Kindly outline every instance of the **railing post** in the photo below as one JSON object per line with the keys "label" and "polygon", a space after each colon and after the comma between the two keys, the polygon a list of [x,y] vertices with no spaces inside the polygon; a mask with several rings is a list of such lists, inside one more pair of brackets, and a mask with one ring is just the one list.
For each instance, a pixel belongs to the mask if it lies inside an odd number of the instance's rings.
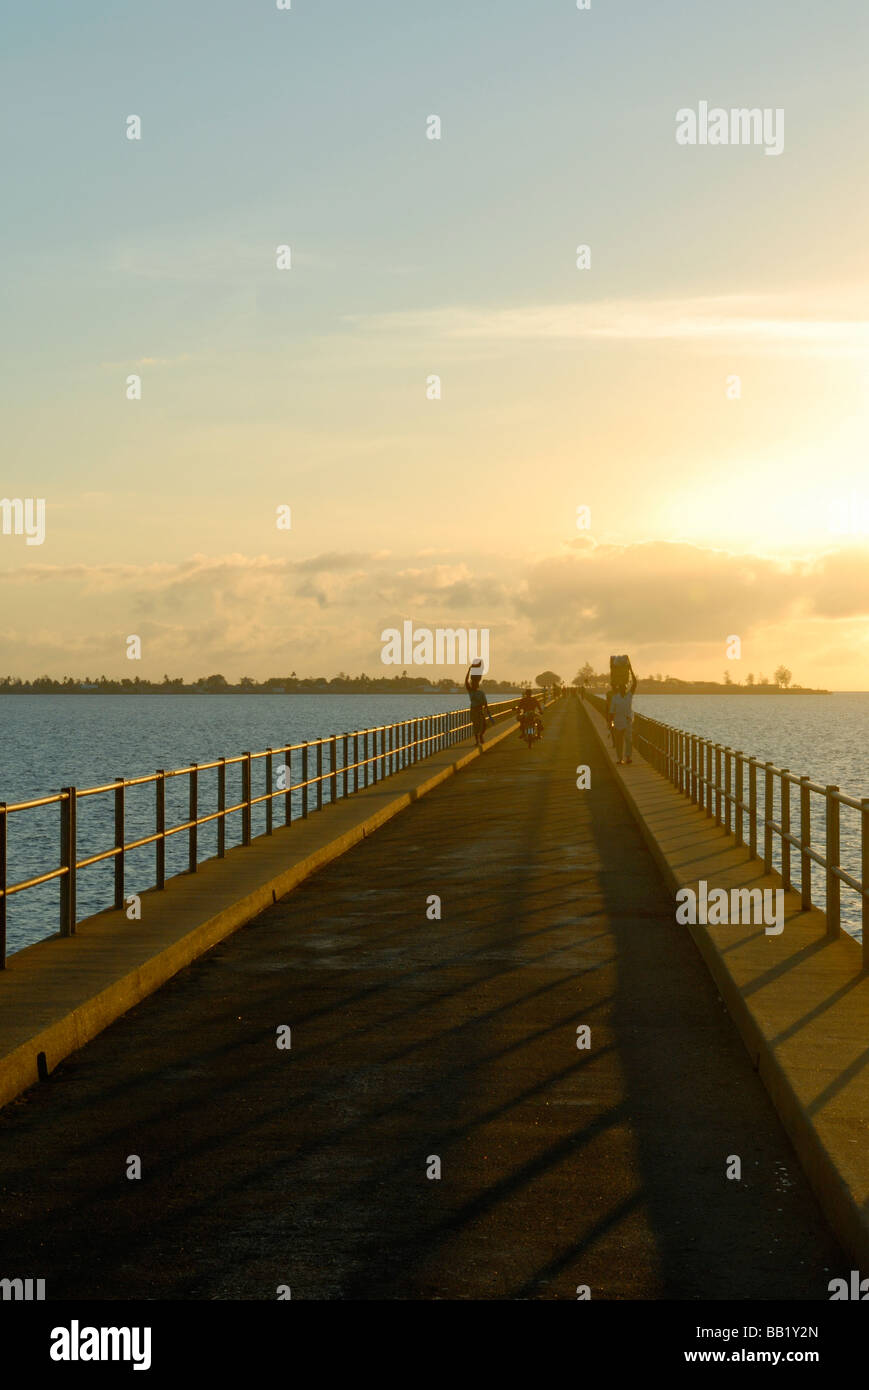
{"label": "railing post", "polygon": [[7,810],[7,803],[3,801],[0,805],[0,970],[5,970],[6,966],[7,934],[7,899],[6,893],[8,885]]}
{"label": "railing post", "polygon": [[165,831],[166,827],[165,810],[165,770],[157,770],[157,779],[155,783],[155,831],[158,837],[155,843],[155,868],[156,886],[159,891],[165,888],[165,864],[166,850]]}
{"label": "railing post", "polygon": [[250,846],[251,840],[251,752],[247,751],[243,754],[242,771],[242,846]]}
{"label": "railing post", "polygon": [[114,810],[115,848],[117,852],[114,861],[114,908],[119,911],[124,909],[125,889],[125,779],[120,777],[115,779]]}
{"label": "railing post", "polygon": [[284,764],[286,777],[285,804],[285,825],[290,825],[292,822],[292,787],[293,783],[292,774],[292,753],[291,746],[287,746],[283,751]]}
{"label": "railing post", "polygon": [[76,812],[76,788],[71,786],[61,789],[65,799],[61,801],[61,865],[67,872],[61,877],[60,910],[60,935],[69,937],[75,933],[76,919],[77,857]]}
{"label": "railing post", "polygon": [[226,821],[225,817],[226,799],[226,757],[220,757],[218,765],[218,780],[217,809],[219,813],[217,820],[217,856],[221,858],[225,857],[225,841]]}
{"label": "railing post", "polygon": [[751,757],[748,759],[749,779],[749,856],[751,860],[757,859],[757,780],[756,776],[757,770],[755,759]]}
{"label": "railing post", "polygon": [[714,797],[715,805],[715,819],[717,824],[721,827],[722,821],[722,763],[721,756],[722,750],[720,745],[716,743],[714,747],[715,775],[715,793]]}
{"label": "railing post", "polygon": [[337,799],[337,736],[333,736],[330,741],[330,767],[331,771],[330,782],[330,801],[334,804]]}
{"label": "railing post", "polygon": [[198,851],[198,828],[196,822],[198,818],[198,775],[196,762],[189,764],[192,770],[189,774],[189,803],[188,820],[192,822],[189,829],[188,850],[188,872],[192,874],[197,871]]}
{"label": "railing post", "polygon": [[836,872],[840,865],[840,805],[838,797],[839,789],[838,785],[826,785],[826,911],[828,936],[837,937],[840,930],[840,899],[841,883]]}
{"label": "railing post", "polygon": [[348,795],[348,784],[349,776],[348,772],[349,754],[349,735],[345,732],[343,735],[343,795],[346,799]]}
{"label": "railing post", "polygon": [[272,796],[274,791],[273,780],[273,750],[270,745],[266,751],[266,789],[267,793],[266,808],[266,835],[273,835],[273,801]]}
{"label": "railing post", "polygon": [[711,741],[703,739],[705,771],[705,806],[707,818],[712,818],[713,814],[712,785],[713,755],[713,750]]}
{"label": "railing post", "polygon": [[774,816],[773,770],[774,764],[768,760],[765,764],[764,793],[764,870],[766,874],[772,873],[773,849],[773,834],[772,823]]}
{"label": "railing post", "polygon": [[735,753],[734,828],[735,837],[737,846],[742,846],[744,842],[743,798],[744,794],[744,758],[742,750],[737,750]]}
{"label": "railing post", "polygon": [[811,795],[809,786],[810,776],[801,776],[800,781],[800,833],[801,855],[801,906],[804,911],[810,910],[812,905],[811,884],[812,862],[808,852],[811,842]]}
{"label": "railing post", "polygon": [[323,804],[323,738],[317,740],[316,749],[317,749],[316,760],[317,794],[317,810],[321,811]]}
{"label": "railing post", "polygon": [[862,896],[862,955],[864,971],[869,971],[869,798],[862,798],[861,803],[861,874]]}
{"label": "railing post", "polygon": [[308,790],[309,772],[309,744],[306,740],[302,748],[302,780],[303,784],[302,795],[302,819],[308,819]]}
{"label": "railing post", "polygon": [[728,835],[731,831],[732,783],[731,756],[732,750],[728,744],[723,749],[724,763],[724,825]]}
{"label": "railing post", "polygon": [[372,731],[372,747],[371,751],[372,755],[372,784],[376,785],[378,780],[379,771],[378,766],[378,732],[376,727]]}
{"label": "railing post", "polygon": [[791,846],[787,837],[790,833],[790,807],[791,797],[790,792],[789,769],[782,769],[780,777],[780,798],[782,835],[781,846],[781,876],[785,890],[789,890],[792,886],[791,881]]}
{"label": "railing post", "polygon": [[358,731],[354,731],[354,770],[354,793],[358,792],[359,788],[359,735]]}

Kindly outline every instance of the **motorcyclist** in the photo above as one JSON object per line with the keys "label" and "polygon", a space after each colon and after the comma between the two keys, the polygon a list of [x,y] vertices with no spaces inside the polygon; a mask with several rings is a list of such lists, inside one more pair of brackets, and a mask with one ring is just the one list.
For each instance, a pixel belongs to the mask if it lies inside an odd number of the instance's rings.
{"label": "motorcyclist", "polygon": [[519,738],[524,738],[529,726],[533,727],[537,737],[543,737],[543,729],[542,710],[538,700],[529,690],[525,691],[521,699],[515,704],[514,708],[520,725]]}

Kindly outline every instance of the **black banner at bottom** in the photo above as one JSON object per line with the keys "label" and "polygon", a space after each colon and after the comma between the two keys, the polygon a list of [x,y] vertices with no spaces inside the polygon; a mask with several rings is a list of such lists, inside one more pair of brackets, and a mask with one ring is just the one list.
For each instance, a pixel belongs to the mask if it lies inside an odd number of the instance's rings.
{"label": "black banner at bottom", "polygon": [[[491,1339],[501,1326],[496,1306],[441,1301],[424,1313],[418,1303],[384,1304],[379,1315],[371,1303],[294,1301],[290,1298],[269,1304],[249,1302],[186,1302],[0,1303],[5,1360],[25,1376],[31,1372],[92,1377],[109,1368],[114,1375],[165,1376],[194,1373],[226,1378],[234,1373],[262,1375],[284,1366],[288,1373],[323,1371],[348,1361],[368,1360],[373,1374],[429,1377],[442,1365],[445,1374],[456,1375],[458,1347],[451,1334],[461,1337],[463,1369],[499,1361],[500,1346]],[[564,1352],[581,1372],[602,1361],[609,1371],[667,1372],[676,1367],[759,1365],[813,1367],[828,1375],[858,1362],[865,1348],[869,1317],[860,1298],[828,1302],[774,1302],[718,1303],[577,1301],[569,1307],[528,1312],[519,1323],[515,1310],[504,1328],[503,1354],[514,1362],[516,1332],[545,1334],[546,1341],[523,1345],[523,1352],[550,1365],[561,1349],[553,1339],[565,1338]],[[484,1328],[488,1335],[484,1344],[477,1339]]]}

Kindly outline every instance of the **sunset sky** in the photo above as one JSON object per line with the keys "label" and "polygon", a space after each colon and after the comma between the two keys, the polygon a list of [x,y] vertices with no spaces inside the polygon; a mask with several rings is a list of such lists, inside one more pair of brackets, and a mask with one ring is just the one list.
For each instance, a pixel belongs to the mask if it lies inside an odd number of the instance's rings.
{"label": "sunset sky", "polygon": [[[382,629],[403,623],[490,629],[492,677],[525,678],[549,665],[569,680],[586,659],[602,670],[611,651],[629,651],[638,671],[734,681],[786,663],[800,684],[869,690],[869,122],[865,113],[869,14],[860,1],[596,0],[583,12],[570,0],[339,0],[294,0],[288,12],[268,0],[157,0],[138,6],[89,4],[19,7],[4,23],[4,498],[46,498],[45,543],[0,535],[0,675],[148,676],[394,674],[380,663]],[[784,150],[676,144],[676,111],[699,104],[784,110]],[[127,635],[142,637],[142,661],[125,659]],[[725,659],[729,635],[742,637],[743,661]],[[142,400],[125,399],[128,375],[142,376]],[[141,116],[142,140],[125,138],[128,115]],[[280,244],[292,246],[292,270],[275,268]],[[276,529],[279,505],[292,507],[292,530]],[[591,269],[576,269],[577,245],[591,246]],[[425,138],[429,115],[441,117],[442,139]],[[426,379],[440,376],[442,399],[427,400]],[[590,507],[591,528],[576,529],[577,506]]]}

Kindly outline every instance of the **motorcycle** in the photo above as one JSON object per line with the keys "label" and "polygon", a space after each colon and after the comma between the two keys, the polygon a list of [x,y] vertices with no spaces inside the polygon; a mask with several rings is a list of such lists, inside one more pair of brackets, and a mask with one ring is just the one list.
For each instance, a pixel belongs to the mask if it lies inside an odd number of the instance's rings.
{"label": "motorcycle", "polygon": [[520,736],[526,743],[529,749],[532,747],[535,742],[540,740],[541,736],[537,718],[533,717],[520,720]]}

